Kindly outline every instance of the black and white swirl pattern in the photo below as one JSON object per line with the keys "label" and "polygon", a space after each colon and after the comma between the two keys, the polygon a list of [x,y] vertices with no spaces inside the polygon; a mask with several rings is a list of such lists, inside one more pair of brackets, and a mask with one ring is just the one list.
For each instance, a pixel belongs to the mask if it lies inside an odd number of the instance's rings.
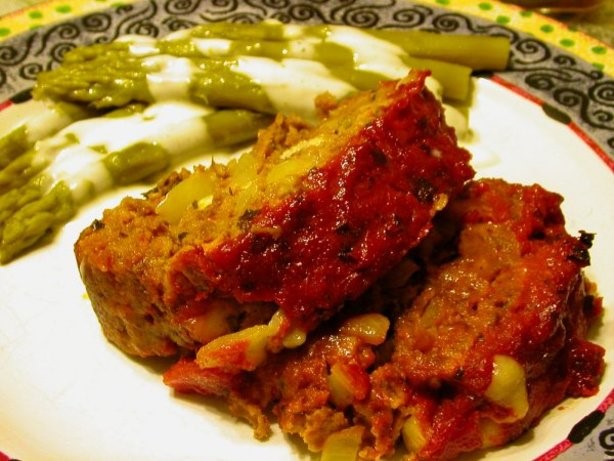
{"label": "black and white swirl pattern", "polygon": [[605,454],[609,458],[603,458],[609,461],[614,458],[614,426],[601,432],[599,436],[599,443]]}

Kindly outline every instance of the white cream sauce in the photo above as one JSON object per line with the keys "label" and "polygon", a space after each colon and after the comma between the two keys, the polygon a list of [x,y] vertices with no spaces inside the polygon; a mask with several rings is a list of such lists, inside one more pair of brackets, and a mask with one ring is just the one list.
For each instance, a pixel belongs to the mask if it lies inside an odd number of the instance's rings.
{"label": "white cream sauce", "polygon": [[51,135],[72,123],[73,122],[73,118],[56,106],[53,106],[52,103],[47,103],[47,110],[44,109],[37,112],[35,116],[26,123],[26,128],[27,138],[30,143],[34,143],[39,140]]}
{"label": "white cream sauce", "polygon": [[13,131],[25,126],[27,141],[31,144],[39,140],[47,137],[70,124],[73,120],[70,116],[51,102],[32,99],[26,102],[13,105],[1,111],[0,112],[0,137],[7,135]]}
{"label": "white cream sauce", "polygon": [[326,37],[326,41],[346,47],[353,51],[354,65],[356,69],[380,74],[392,79],[402,78],[407,75],[410,68],[403,62],[402,56],[407,55],[403,49],[392,43],[375,37],[361,30],[349,27],[340,27],[338,28],[332,28]]}
{"label": "white cream sauce", "polygon": [[159,55],[157,56],[150,56],[143,59],[143,67],[147,75],[148,88],[150,93],[156,101],[173,100],[189,100],[189,88],[192,77],[194,71],[194,67],[190,59],[165,55]]}
{"label": "white cream sauce", "polygon": [[51,162],[45,173],[51,180],[48,185],[49,189],[59,181],[65,181],[71,188],[74,198],[78,202],[85,200],[89,193],[89,187],[93,187],[98,193],[112,186],[112,179],[101,161],[104,155],[101,150],[109,153],[119,151],[139,142],[146,142],[159,145],[171,154],[176,153],[180,154],[206,144],[209,140],[207,129],[202,117],[212,112],[211,108],[183,102],[161,102],[148,107],[143,112],[123,117],[101,117],[76,122],[62,130],[57,135],[36,144],[37,155],[34,162]]}
{"label": "white cream sauce", "polygon": [[46,171],[49,181],[49,189],[62,180],[68,186],[76,203],[82,203],[88,199],[91,193],[91,187],[97,194],[110,188],[113,184],[113,180],[110,174],[105,167],[100,161],[101,157],[100,153],[86,146],[76,144],[65,148],[60,152]]}
{"label": "white cream sauce", "polygon": [[171,41],[178,40],[187,39],[191,37],[191,29],[187,28],[189,29],[181,29],[170,33],[164,36],[161,40],[166,41]]}
{"label": "white cream sauce", "polygon": [[61,135],[65,136],[70,133],[78,139],[80,144],[88,146],[99,146],[110,152],[124,149],[138,142],[148,140],[162,143],[164,147],[173,148],[175,140],[164,143],[163,139],[172,139],[171,133],[182,124],[189,120],[211,113],[213,109],[195,104],[185,102],[165,101],[148,106],[143,112],[124,117],[100,117],[76,122],[62,131]]}
{"label": "white cream sauce", "polygon": [[357,90],[354,87],[345,82],[334,77],[323,64],[313,61],[294,59],[285,59],[280,62],[265,58],[243,56],[237,59],[232,70],[249,78],[261,86],[269,99],[278,111],[286,113],[297,113],[312,119],[315,115],[314,98],[320,94],[328,92],[339,99]]}
{"label": "white cream sauce", "polygon": [[317,45],[317,41],[309,39],[298,39],[292,41],[288,43],[287,47],[289,55],[296,58],[301,59],[312,59],[316,55]]}
{"label": "white cream sauce", "polygon": [[229,55],[232,48],[232,41],[227,39],[205,38],[195,38],[190,41],[203,56],[225,56]]}
{"label": "white cream sauce", "polygon": [[263,24],[268,24],[274,26],[283,26],[283,30],[281,38],[285,40],[293,40],[305,37],[304,26],[293,24],[285,24],[280,21],[273,19],[268,19],[263,21]]}
{"label": "white cream sauce", "polygon": [[156,44],[156,38],[148,37],[140,35],[126,35],[119,37],[114,41],[119,42],[127,43],[129,46],[129,52],[133,55],[138,57],[152,55],[157,54],[159,50]]}

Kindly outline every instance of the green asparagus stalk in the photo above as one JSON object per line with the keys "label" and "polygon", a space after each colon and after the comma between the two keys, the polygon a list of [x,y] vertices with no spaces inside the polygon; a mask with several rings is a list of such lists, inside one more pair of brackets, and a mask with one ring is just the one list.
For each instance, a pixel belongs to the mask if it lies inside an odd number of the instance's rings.
{"label": "green asparagus stalk", "polygon": [[[317,95],[327,91],[340,99],[357,90],[373,88],[381,79],[404,77],[412,67],[432,67],[434,77],[445,82],[444,96],[463,100],[469,87],[470,69],[459,65],[439,62],[431,63],[415,58],[406,57],[393,60],[382,67],[366,65],[361,68],[339,65],[327,66],[317,61],[297,59],[276,60],[253,56],[246,56],[230,59],[187,58],[164,55],[117,60],[108,54],[98,60],[64,67],[40,75],[37,90],[52,98],[61,98],[98,107],[116,107],[135,101],[150,103],[164,98],[184,99],[215,107],[244,109],[273,114],[279,112],[296,114],[312,120],[316,113],[313,101]],[[102,67],[107,69],[104,74],[96,71]]]}
{"label": "green asparagus stalk", "polygon": [[[345,83],[360,89],[373,85],[376,81],[387,78],[399,78],[417,63],[421,67],[433,63],[435,78],[444,81],[444,96],[456,99],[466,97],[471,69],[499,69],[505,66],[509,52],[509,41],[502,37],[476,36],[449,36],[417,31],[377,30],[364,31],[344,26],[300,26],[266,22],[259,24],[206,24],[160,40],[142,37],[127,37],[119,41],[76,49],[68,53],[62,66],[40,74],[34,90],[35,96],[85,103],[97,107],[118,107],[133,101],[152,102],[161,98],[178,97],[177,88],[183,92],[182,96],[201,103],[269,112],[281,110],[271,99],[265,79],[259,78],[240,68],[245,59],[267,58],[259,61],[264,72],[274,76],[287,71],[287,59],[304,59],[320,65],[319,69],[304,69],[305,81],[309,81],[315,72],[321,78],[326,72],[337,86]],[[293,79],[295,95],[302,92],[301,80]],[[433,57],[445,60],[433,61]]]}
{"label": "green asparagus stalk", "polygon": [[285,42],[309,39],[328,43],[338,35],[349,34],[357,45],[352,49],[358,52],[365,41],[358,38],[360,32],[395,45],[413,57],[441,60],[467,66],[475,70],[502,70],[506,67],[509,56],[510,43],[508,38],[500,36],[470,35],[462,34],[439,34],[425,31],[392,29],[355,29],[348,26],[330,25],[288,25],[273,21],[266,21],[258,24],[226,23],[210,23],[197,26],[187,31],[174,34],[160,41],[162,46],[173,41],[186,45],[187,40],[203,38],[224,39],[246,43],[268,41]]}
{"label": "green asparagus stalk", "polygon": [[[53,163],[25,184],[0,195],[0,263],[6,263],[43,240],[72,218],[81,206],[93,197],[114,186],[131,184],[149,177],[185,160],[191,155],[252,140],[259,129],[270,123],[271,117],[263,114],[240,110],[221,110],[204,113],[198,111],[194,117],[181,119],[174,123],[163,120],[151,130],[140,129],[142,136],[124,148],[111,151],[99,146],[79,144],[69,146],[59,151]],[[126,124],[129,130],[130,121],[118,118],[117,122]],[[153,115],[146,110],[142,113],[145,120]],[[109,117],[98,120],[109,124]],[[93,124],[87,128],[96,129]],[[105,127],[99,127],[104,133]]]}
{"label": "green asparagus stalk", "polygon": [[[73,117],[76,122],[70,125],[70,128],[62,129],[57,132],[50,130],[52,134],[30,146],[26,151],[16,156],[0,170],[0,195],[16,189],[26,184],[32,178],[49,166],[60,152],[68,147],[78,144],[78,139],[74,132],[75,128],[79,126],[79,121],[85,117],[85,111],[74,110]],[[132,104],[104,115],[107,118],[112,118],[129,116],[144,109],[144,105]],[[43,136],[43,129],[36,130],[37,137]],[[42,119],[49,119],[53,115],[47,114]],[[55,128],[61,125],[58,120]],[[25,128],[25,124],[20,126]]]}
{"label": "green asparagus stalk", "polygon": [[30,182],[15,188],[1,195],[0,196],[0,232],[3,228],[4,223],[20,209],[29,203],[39,199],[42,195],[43,191],[43,187],[39,181],[33,181]]}
{"label": "green asparagus stalk", "polygon": [[[64,67],[40,74],[36,91],[50,97],[85,103],[97,107],[117,107],[136,101],[149,103],[166,99],[184,99],[210,106],[228,108],[241,108],[265,113],[290,112],[310,118],[314,115],[313,99],[320,93],[328,91],[339,97],[343,97],[357,90],[351,83],[363,86],[372,85],[375,78],[371,72],[347,68],[330,69],[319,63],[310,61],[288,60],[282,62],[260,57],[247,57],[219,60],[215,59],[174,57],[165,55],[117,60],[109,54],[98,60]],[[98,72],[101,67],[106,69],[104,73]]]}
{"label": "green asparagus stalk", "polygon": [[[357,90],[373,88],[381,79],[400,78],[406,75],[411,67],[432,68],[433,77],[444,82],[444,96],[455,99],[465,99],[469,87],[470,69],[465,66],[406,57],[382,68],[365,66],[361,68],[339,65],[327,66],[316,61],[296,59],[277,61],[268,58],[247,56],[230,59],[185,58],[163,55],[119,60],[106,55],[101,62],[94,61],[57,69],[39,76],[37,91],[47,97],[65,99],[99,107],[116,107],[135,101],[150,103],[165,98],[185,99],[212,106],[226,108],[240,108],[272,114],[277,112],[292,113],[311,119],[315,116],[314,100],[317,95],[327,91],[340,99]],[[185,69],[177,86],[177,76],[172,69]],[[108,70],[103,74],[96,72],[98,67],[104,67]],[[106,65],[106,59],[113,61],[112,65]]]}
{"label": "green asparagus stalk", "polygon": [[28,152],[17,157],[4,168],[0,172],[0,194],[1,194],[26,184],[28,180],[44,169],[50,163],[42,159],[37,162],[37,152],[31,148]]}
{"label": "green asparagus stalk", "polygon": [[71,219],[75,215],[76,207],[70,189],[66,183],[62,181],[53,186],[45,195],[39,194],[38,198],[26,204],[17,210],[6,223],[2,230],[2,238],[0,242],[0,263],[4,264],[9,262],[22,252],[41,241],[48,235]]}
{"label": "green asparagus stalk", "polygon": [[25,153],[38,141],[54,134],[72,122],[92,116],[92,113],[76,105],[62,102],[57,103],[48,100],[38,101],[31,100],[23,103],[12,105],[0,112],[0,151],[0,171],[20,156]]}
{"label": "green asparagus stalk", "polygon": [[28,149],[31,145],[28,139],[26,127],[22,125],[4,134],[0,139],[0,168],[3,168]]}

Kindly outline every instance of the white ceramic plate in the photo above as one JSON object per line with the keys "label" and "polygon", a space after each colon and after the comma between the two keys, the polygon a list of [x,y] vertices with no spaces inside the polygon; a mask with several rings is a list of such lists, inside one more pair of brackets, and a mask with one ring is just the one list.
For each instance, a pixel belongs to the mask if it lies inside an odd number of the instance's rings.
{"label": "white ceramic plate", "polygon": [[[278,430],[268,442],[255,442],[247,424],[238,421],[212,400],[176,396],[160,380],[167,361],[134,361],[109,344],[103,337],[80,280],[71,247],[80,232],[107,207],[114,206],[126,193],[139,193],[147,186],[139,186],[108,194],[85,208],[57,237],[53,243],[0,268],[0,451],[20,460],[160,461],[177,460],[233,461],[238,460],[307,460],[312,458],[297,441],[282,436]],[[599,394],[588,399],[568,400],[548,413],[540,425],[510,446],[479,455],[485,459],[510,460],[544,458],[559,450],[561,459],[606,459],[613,447],[611,399],[614,379],[612,339],[614,335],[614,210],[611,201],[614,196],[613,164],[614,128],[595,126],[590,117],[582,117],[583,105],[567,106],[556,97],[556,89],[526,83],[551,78],[562,66],[555,62],[558,51],[539,42],[540,50],[550,53],[551,59],[530,62],[534,52],[521,49],[533,40],[513,31],[468,16],[454,15],[463,30],[508,33],[514,40],[514,71],[493,77],[475,79],[475,95],[469,118],[475,137],[469,147],[475,154],[479,176],[502,177],[511,182],[538,183],[565,196],[563,207],[571,234],[583,230],[596,233],[589,276],[598,283],[604,299],[605,315],[593,339],[607,348],[606,359],[608,365]],[[183,16],[162,9],[173,3],[151,0],[128,10],[110,10],[107,29],[94,32],[110,39],[127,32],[147,32],[144,23],[157,28],[154,35],[163,34],[171,20],[186,25],[212,18],[211,5],[203,1],[188,2],[190,8]],[[257,20],[269,15],[298,21],[305,20],[288,2],[284,7],[260,5],[235,5],[216,18]],[[347,1],[345,10],[323,1],[308,20],[339,20],[351,23]],[[416,26],[433,29],[448,11],[415,6],[422,20]],[[405,11],[415,7],[411,3],[398,3],[385,11],[373,10],[385,24],[395,24],[394,8]],[[572,445],[567,434],[588,414],[590,418],[580,423],[587,433],[582,442]],[[594,80],[594,68],[577,61],[571,66]],[[12,92],[28,87],[27,82],[9,78]],[[598,98],[589,99],[585,107],[595,110],[603,106]],[[42,54],[50,55],[60,39],[46,44]],[[93,36],[84,33],[78,40],[89,41]],[[597,83],[612,84],[604,75]]]}

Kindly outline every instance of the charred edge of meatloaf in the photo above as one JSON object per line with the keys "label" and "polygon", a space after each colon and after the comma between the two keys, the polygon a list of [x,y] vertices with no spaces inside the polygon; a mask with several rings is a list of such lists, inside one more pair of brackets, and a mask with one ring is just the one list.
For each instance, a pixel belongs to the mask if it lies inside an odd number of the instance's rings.
{"label": "charred edge of meatloaf", "polygon": [[[361,459],[376,459],[393,453],[398,438],[405,437],[415,459],[446,460],[467,452],[507,443],[537,423],[544,413],[567,397],[587,396],[596,393],[604,365],[602,348],[586,340],[587,329],[600,314],[600,302],[581,273],[587,259],[573,256],[580,250],[588,252],[589,238],[568,236],[560,209],[561,197],[536,186],[521,186],[497,180],[482,180],[471,183],[438,219],[430,237],[352,306],[354,310],[341,310],[338,318],[319,328],[302,348],[278,354],[252,373],[211,378],[210,374],[221,370],[203,370],[186,360],[167,372],[167,382],[181,391],[224,395],[232,412],[253,423],[257,437],[267,435],[269,409],[285,433],[298,434],[312,451],[320,451],[329,435],[352,425],[366,428],[360,452]],[[507,404],[493,401],[488,391],[493,380],[493,364],[502,355],[518,364],[525,382],[526,408],[519,415]],[[386,314],[392,323],[385,343],[376,346],[338,326],[354,316],[367,313]],[[331,376],[336,372],[346,381],[351,400],[342,400],[332,391]]]}
{"label": "charred edge of meatloaf", "polygon": [[[246,311],[270,310],[271,306],[279,306],[293,323],[308,331],[347,300],[359,296],[374,280],[393,265],[430,230],[432,215],[473,175],[468,152],[457,146],[453,130],[445,124],[440,103],[424,88],[425,73],[415,72],[400,82],[384,82],[376,91],[360,93],[341,102],[318,127],[298,135],[299,142],[319,137],[325,141],[321,148],[333,150],[332,158],[319,168],[312,168],[296,190],[278,201],[262,197],[262,205],[248,216],[234,216],[236,221],[215,222],[216,207],[188,208],[179,223],[169,223],[156,212],[164,194],[154,190],[146,199],[125,199],[118,208],[105,211],[102,219],[82,233],[75,247],[81,275],[106,337],[123,350],[140,356],[171,355],[179,349],[194,349],[205,342],[200,334],[207,321],[203,321],[220,302],[232,311],[220,331],[239,329]],[[208,234],[210,226],[232,228],[232,235],[199,242],[199,235]],[[265,135],[256,147],[256,152],[278,152],[265,144],[272,142]],[[217,177],[224,177],[224,166],[215,165]],[[216,191],[223,206],[225,190]]]}

